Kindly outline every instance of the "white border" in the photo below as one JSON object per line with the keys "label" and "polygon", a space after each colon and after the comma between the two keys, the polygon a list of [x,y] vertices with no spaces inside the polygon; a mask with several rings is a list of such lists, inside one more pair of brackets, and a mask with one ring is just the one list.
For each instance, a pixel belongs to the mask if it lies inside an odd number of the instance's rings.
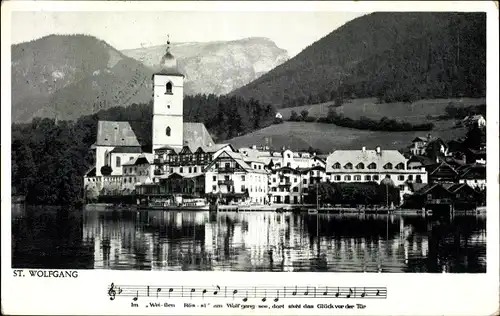
{"label": "white border", "polygon": [[[106,295],[106,288],[110,283],[147,284],[212,285],[252,285],[256,284],[291,285],[339,284],[349,286],[387,286],[389,294],[388,300],[368,301],[366,310],[355,310],[347,314],[382,315],[393,314],[404,315],[491,315],[498,309],[499,301],[499,221],[498,208],[499,194],[498,133],[499,129],[498,112],[498,76],[498,9],[491,1],[429,2],[286,2],[243,2],[71,2],[41,2],[17,1],[2,3],[1,21],[2,49],[2,116],[2,153],[1,157],[2,169],[2,231],[2,312],[8,314],[166,314],[193,314],[199,311],[188,309],[164,310],[131,309],[129,301],[121,298],[111,302]],[[40,10],[61,11],[156,11],[160,10],[181,11],[353,11],[361,12],[382,11],[487,11],[487,153],[488,157],[487,174],[488,191],[487,202],[487,253],[488,265],[486,274],[408,274],[298,273],[180,272],[146,272],[130,271],[126,272],[101,270],[79,271],[79,279],[52,279],[36,280],[29,278],[13,279],[11,267],[10,155],[11,132],[10,127],[11,108],[10,63],[10,11],[36,11]],[[304,314],[340,314],[337,310],[301,309],[294,312]],[[206,309],[206,314],[226,314],[245,313],[240,310],[226,309],[216,310]],[[270,310],[259,313],[292,314],[294,310]],[[250,311],[246,313],[258,314],[258,310]]]}

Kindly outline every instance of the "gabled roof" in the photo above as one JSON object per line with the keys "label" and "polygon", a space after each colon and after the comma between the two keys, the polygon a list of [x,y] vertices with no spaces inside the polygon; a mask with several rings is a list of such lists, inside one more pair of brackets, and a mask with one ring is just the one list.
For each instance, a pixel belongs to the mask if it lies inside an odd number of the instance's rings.
{"label": "gabled roof", "polygon": [[248,172],[259,173],[263,173],[267,174],[268,173],[264,170],[260,169],[254,169],[249,166],[243,159],[241,154],[239,153],[225,150],[214,159],[213,160],[213,161],[206,166],[205,170],[207,170],[213,166],[216,162],[222,158],[229,157],[233,159],[241,168]]}
{"label": "gabled roof", "polygon": [[140,124],[123,121],[98,121],[97,137],[96,146],[136,146],[141,147],[144,143],[141,144],[135,130],[133,128],[134,125],[137,128]]}
{"label": "gabled roof", "polygon": [[295,174],[300,173],[300,171],[296,169],[289,167],[286,166],[276,169],[273,170],[273,173],[278,172],[290,171],[290,172]]}
{"label": "gabled roof", "polygon": [[448,164],[444,161],[439,162],[441,163],[437,163],[433,165],[427,166],[426,167],[428,174],[431,175],[433,174],[441,168],[446,167],[444,168],[448,168],[451,170],[456,174],[458,174],[458,172],[452,166]]}
{"label": "gabled roof", "polygon": [[[333,169],[332,165],[339,162],[342,167],[348,163],[350,163],[354,166],[358,165],[361,162],[367,165],[374,163],[378,166],[371,171],[375,172],[380,171],[382,172],[386,170],[382,168],[388,163],[391,163],[394,167],[399,163],[406,164],[406,159],[398,150],[382,150],[378,154],[376,150],[336,150],[328,156],[326,163],[326,168],[327,172],[338,172],[344,169]],[[348,171],[352,173],[352,170]]]}
{"label": "gabled roof", "polygon": [[486,179],[486,166],[483,164],[474,163],[474,164],[464,166],[459,170],[460,172],[460,178],[463,179]]}
{"label": "gabled roof", "polygon": [[127,162],[121,165],[125,166],[138,165],[146,164],[150,164],[149,160],[143,155],[139,155],[141,156],[136,157],[128,162]]}
{"label": "gabled roof", "polygon": [[184,144],[188,145],[195,150],[199,147],[210,147],[214,145],[214,142],[208,131],[203,123],[199,123],[185,122],[183,125],[183,138]]}
{"label": "gabled roof", "polygon": [[428,138],[426,137],[416,137],[412,142],[412,143],[417,142],[427,142],[428,140]]}

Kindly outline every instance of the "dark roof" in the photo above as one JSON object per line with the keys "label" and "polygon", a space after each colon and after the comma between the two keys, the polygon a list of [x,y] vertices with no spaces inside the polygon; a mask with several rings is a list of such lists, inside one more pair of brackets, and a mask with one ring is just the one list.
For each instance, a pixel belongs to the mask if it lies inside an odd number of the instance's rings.
{"label": "dark roof", "polygon": [[178,76],[185,77],[184,74],[183,74],[178,71],[161,70],[154,73],[153,76],[154,78],[154,75],[161,75]]}
{"label": "dark roof", "polygon": [[112,151],[111,149],[110,153],[142,153],[142,151],[141,147],[127,146],[123,146],[125,147],[115,147]]}
{"label": "dark roof", "polygon": [[463,179],[486,179],[486,166],[482,164],[475,163],[473,164],[464,166],[464,167],[459,170],[460,172],[460,178]]}
{"label": "dark roof", "polygon": [[96,167],[93,167],[89,169],[85,174],[86,177],[95,177],[96,175]]}
{"label": "dark roof", "polygon": [[408,162],[417,161],[421,163],[425,166],[431,165],[436,163],[435,160],[434,160],[429,157],[420,155],[416,155],[411,157],[410,158]]}
{"label": "dark roof", "polygon": [[407,181],[408,186],[412,192],[416,192],[420,190],[426,186],[428,184],[424,183],[408,182]]}
{"label": "dark roof", "polygon": [[412,142],[412,143],[415,142],[427,142],[428,140],[428,138],[426,137],[416,137]]}
{"label": "dark roof", "polygon": [[275,172],[284,171],[291,171],[293,173],[299,173],[300,171],[296,169],[289,167],[286,166],[272,170]]}
{"label": "dark roof", "polygon": [[426,169],[429,175],[433,174],[434,173],[441,168],[446,167],[444,168],[449,168],[453,172],[457,174],[459,173],[451,166],[444,161],[439,162],[441,163],[437,163],[433,165],[426,166]]}

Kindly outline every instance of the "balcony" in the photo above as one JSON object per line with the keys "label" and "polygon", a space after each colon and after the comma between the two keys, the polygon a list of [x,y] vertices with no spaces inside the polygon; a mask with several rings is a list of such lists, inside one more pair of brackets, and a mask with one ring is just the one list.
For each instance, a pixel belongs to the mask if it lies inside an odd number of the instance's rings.
{"label": "balcony", "polygon": [[159,169],[155,169],[154,171],[154,175],[158,176],[166,174],[165,173],[163,170]]}
{"label": "balcony", "polygon": [[290,186],[292,183],[289,181],[280,181],[279,184],[279,186]]}
{"label": "balcony", "polygon": [[235,168],[231,167],[220,167],[218,168],[217,169],[218,173],[234,173],[236,171]]}
{"label": "balcony", "polygon": [[219,180],[218,183],[218,185],[222,185],[231,186],[235,183],[234,182],[233,180]]}

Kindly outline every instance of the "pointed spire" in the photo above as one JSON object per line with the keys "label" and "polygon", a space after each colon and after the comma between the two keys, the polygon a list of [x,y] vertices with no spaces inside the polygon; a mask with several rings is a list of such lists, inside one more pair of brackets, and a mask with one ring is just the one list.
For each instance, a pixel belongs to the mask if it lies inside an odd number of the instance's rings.
{"label": "pointed spire", "polygon": [[170,37],[168,33],[167,36],[167,48],[166,52],[169,53],[170,53]]}

